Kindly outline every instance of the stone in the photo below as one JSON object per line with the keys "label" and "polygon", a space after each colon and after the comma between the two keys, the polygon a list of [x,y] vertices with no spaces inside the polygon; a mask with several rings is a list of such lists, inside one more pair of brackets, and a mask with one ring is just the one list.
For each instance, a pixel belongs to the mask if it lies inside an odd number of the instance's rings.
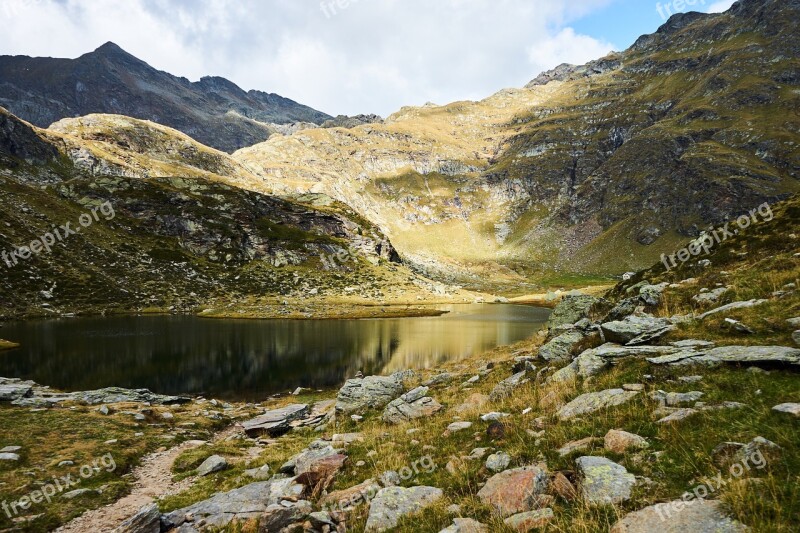
{"label": "stone", "polygon": [[800,417],[800,403],[783,403],[773,407],[772,410],[776,412],[789,414],[795,417]]}
{"label": "stone", "polygon": [[302,495],[305,487],[290,478],[270,481],[258,482],[224,493],[219,493],[206,500],[161,516],[165,531],[175,527],[179,527],[185,522],[187,514],[193,516],[194,522],[205,521],[205,527],[218,528],[223,528],[235,520],[243,521],[261,518],[271,506],[277,505],[286,500],[298,500]]}
{"label": "stone", "polygon": [[729,318],[725,318],[724,321],[725,324],[737,332],[745,334],[753,334],[756,332],[749,327],[740,321]]}
{"label": "stone", "polygon": [[551,508],[545,508],[532,511],[516,514],[509,517],[504,520],[505,525],[514,530],[522,533],[526,533],[533,529],[543,527],[554,519],[554,514]]}
{"label": "stone", "polygon": [[548,324],[549,328],[555,328],[559,326],[573,324],[582,319],[588,317],[590,310],[599,300],[595,297],[584,295],[565,295],[562,299],[555,307],[549,319]]}
{"label": "stone", "polygon": [[634,391],[625,391],[622,389],[611,389],[603,391],[583,394],[570,402],[559,410],[557,414],[558,418],[563,421],[571,419],[581,415],[588,414],[604,409],[621,405],[630,401],[636,397],[639,393]]}
{"label": "stone", "polygon": [[388,487],[380,490],[371,502],[365,532],[380,532],[396,527],[400,518],[416,513],[433,504],[443,497],[443,490],[434,487],[419,486],[410,488],[394,487]]}
{"label": "stone", "polygon": [[258,468],[248,469],[244,471],[245,475],[258,481],[265,481],[270,479],[272,475],[269,465],[265,465]]}
{"label": "stone", "polygon": [[438,385],[448,383],[454,380],[457,377],[453,374],[445,372],[445,373],[438,374],[423,382],[423,385],[429,387]]}
{"label": "stone", "polygon": [[799,345],[800,345],[800,330],[799,330],[792,332],[792,338],[795,343]]}
{"label": "stone", "polygon": [[105,416],[106,416],[110,414],[110,410],[108,406],[104,405],[98,409],[98,411],[99,413]]}
{"label": "stone", "polygon": [[349,379],[337,394],[336,413],[351,414],[361,414],[369,409],[382,409],[389,403],[403,394],[404,390],[402,375],[394,374],[388,377],[372,376],[359,379]]}
{"label": "stone", "polygon": [[497,473],[503,471],[507,469],[511,462],[511,456],[504,452],[499,452],[489,456],[486,461],[485,465],[487,469],[493,472]]}
{"label": "stone", "polygon": [[683,408],[675,410],[668,415],[662,418],[657,421],[658,424],[665,424],[680,421],[695,415],[699,413],[699,411],[695,409],[689,408]]}
{"label": "stone", "polygon": [[699,305],[704,306],[712,304],[718,302],[722,295],[724,295],[729,289],[726,287],[721,287],[713,290],[695,295],[692,300]]}
{"label": "stone", "polygon": [[578,472],[581,477],[581,493],[585,501],[591,505],[618,504],[629,500],[631,496],[631,490],[636,483],[636,478],[620,465],[603,457],[584,456],[577,459],[576,463]]}
{"label": "stone", "polygon": [[278,531],[283,531],[291,525],[301,521],[307,517],[312,513],[313,508],[310,502],[302,500],[296,501],[290,501],[282,501],[278,504],[272,504],[268,505],[260,519],[259,524],[259,531],[267,532]]}
{"label": "stone", "polygon": [[490,448],[475,448],[469,453],[468,459],[475,460],[479,460],[486,456],[492,449]]}
{"label": "stone", "polygon": [[538,354],[541,359],[549,362],[570,361],[573,357],[574,351],[577,347],[585,338],[584,334],[579,331],[568,331],[554,338],[541,347]]}
{"label": "stone", "polygon": [[221,471],[227,468],[228,466],[226,459],[218,455],[213,455],[205,460],[197,469],[197,474],[202,477]]}
{"label": "stone", "polygon": [[430,388],[422,386],[412,390],[391,401],[387,406],[383,413],[382,418],[385,422],[393,424],[398,424],[419,418],[429,417],[443,409],[443,406],[433,398],[426,395]]}
{"label": "stone", "polygon": [[558,471],[553,478],[551,484],[551,491],[568,502],[574,501],[578,496],[578,491],[569,479],[562,473]]}
{"label": "stone", "polygon": [[363,482],[350,488],[329,493],[320,500],[320,505],[324,508],[331,510],[335,508],[339,510],[346,510],[362,503],[371,501],[382,487],[373,479],[368,479]]}
{"label": "stone", "polygon": [[282,408],[266,411],[263,415],[247,421],[242,424],[247,435],[252,438],[265,435],[275,438],[280,436],[291,430],[291,422],[302,418],[309,414],[310,410],[308,404],[292,404]]}
{"label": "stone", "polygon": [[800,317],[796,317],[796,318],[787,319],[786,322],[792,327],[800,327]]}
{"label": "stone", "polygon": [[7,380],[3,378],[0,378],[0,402],[14,402],[29,397],[33,394],[33,382],[23,382],[12,380]]}
{"label": "stone", "polygon": [[734,462],[742,464],[752,463],[752,458],[756,457],[756,454],[760,454],[768,463],[773,463],[780,459],[782,452],[782,448],[775,443],[759,436],[755,438],[750,442],[743,446],[734,456]]}
{"label": "stone", "polygon": [[64,499],[71,500],[90,494],[96,494],[97,492],[93,490],[87,489],[75,489],[77,490],[70,491],[63,494],[62,496]]}
{"label": "stone", "polygon": [[769,300],[759,299],[761,300],[754,299],[749,301],[744,301],[734,302],[711,310],[702,314],[697,317],[699,320],[703,320],[708,317],[720,313],[724,313],[728,311],[749,308],[751,308],[765,303]]}
{"label": "stone", "polygon": [[16,462],[20,460],[20,455],[19,455],[15,453],[7,453],[3,452],[5,453],[0,453],[0,461],[12,462]]}
{"label": "stone", "polygon": [[638,384],[623,384],[622,386],[623,390],[628,391],[641,392],[645,390],[645,386],[646,385],[637,383]]}
{"label": "stone", "polygon": [[158,507],[154,502],[143,507],[135,514],[123,522],[120,526],[115,529],[113,533],[161,533],[160,513]]}
{"label": "stone", "polygon": [[1,449],[0,448],[0,453],[13,453],[18,452],[22,450],[22,446],[7,446]]}
{"label": "stone", "polygon": [[489,533],[489,528],[485,525],[473,519],[467,518],[455,518],[452,525],[440,531],[439,533]]}
{"label": "stone", "polygon": [[562,458],[577,451],[583,451],[589,449],[597,442],[601,440],[601,439],[594,437],[587,437],[582,439],[570,442],[564,445],[560,448],[557,451]]}
{"label": "stone", "polygon": [[452,433],[468,429],[472,426],[472,422],[464,421],[455,422],[448,425],[447,430]]}
{"label": "stone", "polygon": [[602,332],[607,340],[622,344],[632,345],[645,344],[661,337],[676,328],[668,320],[647,315],[638,316],[634,315],[627,317],[620,321],[608,322],[601,325]]}
{"label": "stone", "polygon": [[653,364],[668,364],[674,366],[682,366],[694,364],[701,364],[709,366],[715,366],[723,363],[742,364],[781,364],[800,365],[800,349],[778,346],[725,346],[699,352],[687,351],[676,354],[646,359]]}
{"label": "stone", "polygon": [[618,359],[630,357],[665,355],[677,353],[682,351],[682,349],[674,346],[646,346],[642,345],[636,346],[622,346],[618,344],[609,342],[588,352],[592,354],[604,359]]}
{"label": "stone", "polygon": [[515,389],[529,381],[525,377],[527,373],[526,370],[513,375],[510,377],[500,382],[492,391],[489,396],[491,401],[495,401],[511,396]]}
{"label": "stone", "polygon": [[491,412],[480,416],[481,420],[486,422],[495,421],[511,416],[511,415],[507,413],[495,412]]}
{"label": "stone", "polygon": [[337,470],[343,465],[347,458],[332,446],[330,442],[322,440],[318,440],[313,442],[305,449],[291,458],[281,466],[280,472],[297,476],[310,472]]}
{"label": "stone", "polygon": [[549,481],[547,469],[544,464],[529,466],[509,470],[496,474],[489,479],[486,484],[476,495],[484,504],[491,505],[500,516],[509,516],[515,514],[534,510],[540,507],[541,499],[547,492]]}
{"label": "stone", "polygon": [[616,430],[612,429],[604,436],[604,444],[605,448],[615,453],[622,454],[631,449],[644,449],[649,447],[649,442],[645,438],[638,435],[621,430]]}
{"label": "stone", "polygon": [[609,313],[605,318],[605,321],[610,322],[621,320],[634,313],[639,305],[640,301],[638,297],[629,297],[631,298],[626,298],[618,302],[617,304]]}
{"label": "stone", "polygon": [[674,393],[676,392],[669,393],[659,390],[651,393],[650,397],[663,405],[670,407],[676,407],[682,404],[698,402],[705,394],[699,391],[694,391],[686,393]]}
{"label": "stone", "polygon": [[334,434],[331,441],[333,445],[344,445],[346,446],[358,442],[362,442],[365,440],[362,433],[347,433],[343,434]]}
{"label": "stone", "polygon": [[503,439],[506,437],[507,429],[503,423],[499,421],[493,421],[488,425],[486,433],[490,440],[494,441]]}
{"label": "stone", "polygon": [[612,527],[610,533],[742,533],[749,531],[748,527],[729,517],[724,513],[721,502],[710,500],[694,500],[690,502],[680,500],[666,503],[658,504],[630,513]]}
{"label": "stone", "polygon": [[661,303],[663,291],[669,286],[669,283],[665,282],[655,285],[646,285],[640,288],[639,295],[640,302],[650,306],[657,306]]}
{"label": "stone", "polygon": [[699,382],[703,380],[703,376],[695,375],[693,376],[683,376],[678,378],[678,381],[684,383],[694,384]]}
{"label": "stone", "polygon": [[712,348],[716,346],[714,342],[703,340],[699,340],[690,339],[686,340],[677,341],[670,343],[670,345],[678,348],[685,349],[695,349]]}

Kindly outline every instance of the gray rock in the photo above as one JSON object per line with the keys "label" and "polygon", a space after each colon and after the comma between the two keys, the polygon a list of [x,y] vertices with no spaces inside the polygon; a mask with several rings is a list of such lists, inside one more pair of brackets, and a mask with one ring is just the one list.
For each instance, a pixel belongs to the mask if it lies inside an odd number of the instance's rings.
{"label": "gray rock", "polygon": [[796,317],[796,318],[787,319],[787,323],[792,327],[800,327],[800,317]]}
{"label": "gray rock", "polygon": [[677,409],[672,412],[666,416],[658,420],[657,423],[661,424],[665,424],[680,421],[695,415],[699,413],[700,411],[690,408],[683,408],[681,409]]}
{"label": "gray rock", "polygon": [[253,419],[244,422],[243,425],[245,432],[249,437],[253,438],[264,435],[267,435],[274,438],[282,435],[291,430],[291,422],[302,418],[308,415],[310,411],[309,405],[305,404],[293,404],[282,408],[267,411],[262,415]]}
{"label": "gray rock", "polygon": [[549,328],[555,328],[559,326],[573,324],[584,318],[588,317],[589,311],[599,300],[595,297],[583,295],[567,295],[557,304],[553,311],[548,322]]}
{"label": "gray rock", "polygon": [[213,455],[205,460],[198,468],[197,472],[199,476],[206,476],[223,470],[227,468],[228,464],[226,459],[218,455]]}
{"label": "gray rock", "polygon": [[502,381],[494,388],[490,394],[490,400],[495,401],[508,397],[513,393],[515,389],[529,381],[529,380],[525,378],[527,371],[522,371]]}
{"label": "gray rock", "polygon": [[557,452],[561,457],[565,457],[577,451],[583,451],[589,449],[597,442],[601,440],[601,439],[594,437],[588,437],[573,441],[567,443],[557,450]]}
{"label": "gray rock", "polygon": [[694,403],[704,396],[704,393],[698,391],[694,391],[686,393],[674,393],[676,392],[669,393],[658,390],[660,391],[655,391],[650,394],[651,398],[661,403],[661,405],[671,407],[676,407],[686,403]]}
{"label": "gray rock", "polygon": [[629,514],[613,526],[610,533],[743,533],[750,529],[724,514],[721,502],[708,500],[693,500],[688,503],[682,500],[671,502],[654,505]]}
{"label": "gray rock", "polygon": [[487,526],[473,519],[467,518],[455,518],[452,525],[440,531],[439,533],[489,533],[489,530]]}
{"label": "gray rock", "polygon": [[448,383],[454,380],[457,377],[453,374],[445,372],[434,376],[428,380],[423,383],[424,386],[433,386]]}
{"label": "gray rock", "polygon": [[560,420],[568,420],[578,416],[595,412],[604,409],[624,404],[636,397],[639,393],[635,391],[626,391],[622,389],[611,389],[598,392],[583,394],[570,402],[559,410],[557,414]]}
{"label": "gray rock", "polygon": [[683,349],[696,349],[711,348],[715,347],[715,343],[710,341],[689,339],[690,340],[686,340],[676,341],[669,344],[672,346],[677,347]]}
{"label": "gray rock", "polygon": [[493,472],[497,473],[503,471],[507,469],[511,462],[511,456],[504,452],[499,452],[489,456],[486,461],[485,465],[487,469]]}
{"label": "gray rock", "polygon": [[380,532],[396,527],[400,519],[405,516],[417,513],[434,503],[443,497],[443,490],[434,487],[418,486],[409,488],[395,487],[388,487],[380,490],[370,504],[369,513],[365,529],[366,532]]}
{"label": "gray rock", "polygon": [[469,454],[468,458],[474,460],[479,460],[486,456],[492,449],[490,448],[475,448]]}
{"label": "gray rock", "polygon": [[282,500],[296,500],[300,498],[305,487],[297,483],[292,478],[254,483],[225,493],[219,493],[209,499],[175,511],[161,517],[166,530],[172,527],[180,527],[184,522],[187,514],[194,516],[195,523],[201,520],[205,521],[206,526],[220,528],[224,528],[233,520],[243,520],[257,519],[266,513],[268,507],[279,504]]}
{"label": "gray rock", "polygon": [[796,365],[800,365],[800,349],[791,348],[780,346],[725,346],[698,352],[694,351],[686,351],[675,354],[646,359],[653,364],[668,364],[674,366],[682,366],[696,364],[701,364],[709,366],[714,366],[724,363],[757,364],[771,364],[775,363]]}
{"label": "gray rock", "polygon": [[640,288],[639,295],[640,302],[650,306],[658,306],[661,302],[663,292],[669,285],[669,283],[665,282],[657,285],[646,285]]}
{"label": "gray rock", "polygon": [[716,314],[739,309],[749,308],[764,304],[769,300],[758,300],[754,299],[749,301],[743,301],[735,302],[713,309],[698,316],[697,319],[703,320],[709,316]]}
{"label": "gray rock", "polygon": [[458,432],[459,431],[468,429],[472,426],[472,422],[464,421],[455,422],[448,425],[447,430],[452,433]]}
{"label": "gray rock", "polygon": [[21,382],[23,381],[0,378],[0,402],[13,402],[30,396],[34,393],[32,388],[34,384],[31,382]]}
{"label": "gray rock", "polygon": [[745,464],[759,453],[768,462],[772,462],[778,459],[782,453],[782,448],[775,443],[759,436],[755,438],[744,446],[734,455],[734,462]]}
{"label": "gray rock", "polygon": [[308,447],[291,458],[285,463],[280,468],[281,473],[297,476],[312,470],[316,464],[329,458],[339,456],[341,451],[334,448],[329,441],[321,440],[315,440]]}
{"label": "gray rock", "polygon": [[631,345],[645,344],[661,337],[676,328],[668,320],[647,315],[640,316],[630,316],[620,321],[608,322],[601,325],[601,328],[606,339],[612,342]]}
{"label": "gray rock", "polygon": [[708,292],[698,294],[691,299],[696,303],[700,305],[709,305],[718,302],[722,295],[729,290],[726,286],[721,288],[717,288]]}
{"label": "gray rock", "polygon": [[258,481],[264,481],[269,480],[272,476],[269,465],[265,465],[261,467],[245,470],[244,473],[247,476]]}
{"label": "gray rock", "polygon": [[784,403],[775,406],[771,409],[777,412],[789,414],[794,416],[800,418],[800,403]]}
{"label": "gray rock", "polygon": [[610,322],[621,320],[628,316],[632,315],[636,310],[640,301],[638,297],[632,297],[621,300],[609,313],[604,320]]}
{"label": "gray rock", "polygon": [[369,409],[382,409],[389,403],[400,396],[404,391],[402,376],[396,374],[388,377],[371,376],[360,379],[352,379],[347,381],[337,395],[336,412],[345,414],[362,413]]}
{"label": "gray rock", "polygon": [[551,508],[545,508],[517,514],[510,516],[504,520],[505,525],[514,530],[519,532],[526,533],[532,530],[541,528],[556,518]]}
{"label": "gray rock", "polygon": [[5,453],[0,453],[0,461],[12,462],[16,462],[20,460],[20,455],[19,455],[15,453],[7,453],[3,452]]}
{"label": "gray rock", "polygon": [[793,332],[792,337],[793,341],[797,344],[800,345],[800,330],[798,330]]}
{"label": "gray rock", "polygon": [[603,457],[584,456],[576,460],[577,469],[582,479],[581,484],[581,490],[584,500],[591,505],[616,504],[628,501],[631,496],[631,490],[636,483],[636,478],[620,465]]}
{"label": "gray rock", "polygon": [[63,494],[62,496],[64,499],[71,500],[87,495],[92,494],[97,494],[97,491],[89,489],[75,489],[77,490],[70,491]]}
{"label": "gray rock", "polygon": [[123,522],[119,527],[114,530],[114,533],[160,533],[161,529],[160,518],[160,513],[157,505],[153,503],[143,507],[135,514]]}
{"label": "gray rock", "polygon": [[585,338],[584,334],[579,331],[569,331],[554,338],[548,342],[539,349],[539,357],[549,362],[554,361],[570,361],[573,357],[574,351],[577,347]]}
{"label": "gray rock", "polygon": [[506,418],[510,416],[509,414],[500,412],[491,412],[480,416],[480,420],[487,422],[501,420],[502,418]]}
{"label": "gray rock", "polygon": [[428,417],[442,410],[444,407],[433,398],[426,395],[430,388],[422,386],[412,390],[391,401],[383,412],[382,418],[385,422],[393,424],[398,424],[409,421],[414,419]]}
{"label": "gray rock", "polygon": [[313,507],[309,501],[300,500],[296,502],[288,501],[283,501],[278,504],[272,504],[267,507],[259,522],[259,531],[271,532],[283,531],[291,525],[301,521],[312,513]]}
{"label": "gray rock", "polygon": [[19,451],[22,450],[22,446],[7,446],[1,449],[0,448],[0,453],[14,453]]}
{"label": "gray rock", "polygon": [[174,396],[158,395],[146,389],[133,390],[113,387],[90,391],[67,393],[53,393],[46,388],[34,384],[32,391],[20,398],[13,401],[13,405],[36,408],[50,407],[65,402],[72,402],[89,405],[95,405],[119,403],[133,403],[157,405],[177,405],[190,403],[192,398]]}

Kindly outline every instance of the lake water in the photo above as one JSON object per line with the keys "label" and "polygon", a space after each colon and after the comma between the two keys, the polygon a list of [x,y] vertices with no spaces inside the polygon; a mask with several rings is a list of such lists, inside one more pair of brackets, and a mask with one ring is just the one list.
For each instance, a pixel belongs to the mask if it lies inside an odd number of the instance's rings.
{"label": "lake water", "polygon": [[205,395],[228,400],[261,401],[271,394],[291,390],[296,387],[327,388],[338,386],[361,370],[365,375],[390,373],[398,370],[431,368],[442,362],[463,358],[531,337],[540,329],[550,314],[550,310],[525,305],[442,305],[449,313],[439,317],[368,320],[333,320],[313,321],[257,320],[252,321],[205,319],[189,316],[156,316],[87,318],[7,323],[0,330],[0,337],[20,343],[22,348],[0,353],[0,376],[25,378],[65,391],[87,390],[111,386],[148,389],[165,394]]}

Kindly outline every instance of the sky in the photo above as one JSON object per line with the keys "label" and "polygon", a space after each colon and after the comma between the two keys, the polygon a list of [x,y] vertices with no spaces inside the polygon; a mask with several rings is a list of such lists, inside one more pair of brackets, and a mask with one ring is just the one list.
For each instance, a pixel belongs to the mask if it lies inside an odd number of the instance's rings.
{"label": "sky", "polygon": [[630,46],[639,35],[654,32],[672,12],[683,11],[722,12],[733,4],[731,0],[486,0],[0,0],[0,20],[4,20],[0,41],[0,54],[75,58],[110,41],[157,68],[194,81],[205,75],[224,76],[246,90],[257,89],[286,96],[332,115],[370,113],[387,116],[403,106],[482,99],[505,87],[520,87],[540,73],[565,62],[580,64]]}

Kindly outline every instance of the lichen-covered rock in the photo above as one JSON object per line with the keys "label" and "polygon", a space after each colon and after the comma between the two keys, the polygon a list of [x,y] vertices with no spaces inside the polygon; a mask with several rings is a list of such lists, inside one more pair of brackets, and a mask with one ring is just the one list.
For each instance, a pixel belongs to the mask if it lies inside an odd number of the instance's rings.
{"label": "lichen-covered rock", "polygon": [[362,413],[369,409],[384,408],[388,403],[402,395],[404,390],[402,379],[396,375],[386,377],[382,376],[373,376],[348,380],[340,390],[337,396],[336,412],[344,414]]}
{"label": "lichen-covered rock", "polygon": [[581,492],[585,501],[590,504],[616,504],[629,500],[631,496],[631,490],[636,483],[635,475],[629,474],[625,468],[618,464],[603,457],[584,456],[577,459],[576,464],[581,479]]}
{"label": "lichen-covered rock", "polygon": [[594,297],[586,295],[567,295],[557,304],[550,317],[548,324],[550,328],[554,328],[565,325],[573,324],[582,319],[588,316],[590,310],[599,300]]}
{"label": "lichen-covered rock", "polygon": [[638,316],[635,315],[627,317],[619,321],[602,323],[601,328],[607,340],[618,343],[631,345],[644,344],[655,340],[676,328],[666,319],[653,317],[648,315]]}
{"label": "lichen-covered rock", "polygon": [[540,348],[538,354],[540,358],[549,362],[568,361],[573,358],[573,353],[579,344],[583,341],[585,337],[583,333],[579,331],[568,331],[552,339]]}
{"label": "lichen-covered rock", "polygon": [[507,469],[511,462],[511,457],[507,453],[503,452],[499,452],[489,456],[486,461],[485,465],[487,469],[493,472],[497,473]]}
{"label": "lichen-covered rock", "polygon": [[611,389],[602,391],[584,394],[576,398],[564,406],[558,411],[557,415],[562,421],[569,420],[578,416],[595,412],[607,408],[621,405],[630,401],[636,397],[639,393],[635,391],[626,391],[623,389]]}
{"label": "lichen-covered rock", "polygon": [[429,387],[419,387],[402,395],[388,404],[382,416],[383,420],[388,423],[397,424],[419,418],[427,417],[432,415],[443,409],[443,406],[433,398],[425,395],[429,392]]}
{"label": "lichen-covered rock", "polygon": [[750,530],[746,526],[726,515],[720,502],[707,500],[693,500],[689,502],[679,500],[672,502],[658,504],[630,513],[612,527],[610,533],[743,533]]}
{"label": "lichen-covered rock", "polygon": [[380,490],[370,505],[369,513],[365,529],[366,532],[379,532],[396,527],[400,519],[405,516],[416,513],[439,500],[443,497],[443,490],[434,487],[418,486],[409,488],[397,487],[388,487]]}
{"label": "lichen-covered rock", "polygon": [[486,484],[477,494],[478,498],[485,504],[490,505],[502,516],[507,516],[540,508],[541,496],[546,494],[549,481],[549,476],[545,464],[533,466],[528,466],[504,471],[489,478]]}

